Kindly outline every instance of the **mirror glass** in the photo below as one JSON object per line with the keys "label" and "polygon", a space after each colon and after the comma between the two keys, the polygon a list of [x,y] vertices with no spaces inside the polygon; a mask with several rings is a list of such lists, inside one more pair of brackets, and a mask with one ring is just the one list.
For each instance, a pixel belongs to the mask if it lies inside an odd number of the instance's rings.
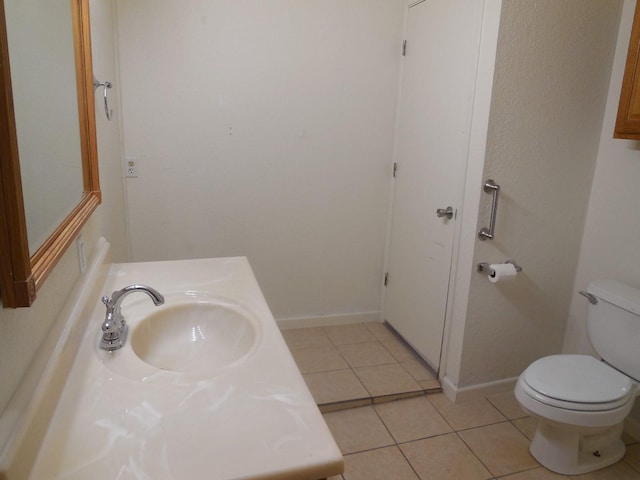
{"label": "mirror glass", "polygon": [[30,307],[36,299],[36,294],[102,200],[99,181],[91,51],[89,0],[0,0],[0,180],[0,297],[3,308]]}
{"label": "mirror glass", "polygon": [[29,251],[32,256],[35,252],[78,204],[84,194],[81,147],[71,2],[67,0],[5,0],[5,10],[15,117]]}

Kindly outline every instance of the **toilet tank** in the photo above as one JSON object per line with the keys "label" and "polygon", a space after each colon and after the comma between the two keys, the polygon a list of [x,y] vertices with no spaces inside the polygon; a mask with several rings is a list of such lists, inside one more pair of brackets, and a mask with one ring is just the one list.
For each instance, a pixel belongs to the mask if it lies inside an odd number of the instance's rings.
{"label": "toilet tank", "polygon": [[587,291],[599,299],[596,304],[589,303],[587,323],[587,331],[593,347],[600,357],[615,368],[636,380],[640,381],[640,290],[613,280],[598,280],[590,283]]}

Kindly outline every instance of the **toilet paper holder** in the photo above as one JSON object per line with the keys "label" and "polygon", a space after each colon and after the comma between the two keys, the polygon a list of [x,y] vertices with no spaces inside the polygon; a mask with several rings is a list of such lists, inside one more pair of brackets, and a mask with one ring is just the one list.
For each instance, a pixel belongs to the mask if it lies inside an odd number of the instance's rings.
{"label": "toilet paper holder", "polygon": [[[489,263],[485,262],[482,262],[477,264],[477,271],[480,272],[485,272],[490,275],[494,274],[494,272]],[[518,273],[522,271],[522,267],[517,264],[514,260],[506,260],[504,263],[513,265]]]}

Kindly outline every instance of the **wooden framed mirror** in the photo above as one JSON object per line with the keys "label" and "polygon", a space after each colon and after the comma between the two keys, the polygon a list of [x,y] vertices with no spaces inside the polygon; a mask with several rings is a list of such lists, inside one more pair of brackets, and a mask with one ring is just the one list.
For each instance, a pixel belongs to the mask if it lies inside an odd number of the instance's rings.
{"label": "wooden framed mirror", "polygon": [[[29,246],[29,234],[25,212],[25,203],[21,173],[19,139],[9,55],[21,55],[11,43],[8,34],[5,4],[8,0],[0,0],[0,293],[3,307],[26,307],[31,305],[36,297],[36,293],[101,201],[98,170],[93,81],[90,34],[89,0],[60,0],[70,3],[71,18],[70,25],[75,63],[75,85],[68,85],[77,92],[77,123],[79,127],[79,152],[82,189],[77,194],[80,202],[70,207],[70,213],[64,212],[61,223],[51,226],[52,233],[45,236],[41,244]],[[43,89],[48,88],[47,78],[40,78],[40,84]],[[47,162],[50,158],[38,158],[38,162]],[[46,58],[56,65],[56,59]],[[50,91],[49,95],[56,95],[56,91]],[[36,195],[45,194],[39,190]],[[45,185],[50,179],[44,178]]]}

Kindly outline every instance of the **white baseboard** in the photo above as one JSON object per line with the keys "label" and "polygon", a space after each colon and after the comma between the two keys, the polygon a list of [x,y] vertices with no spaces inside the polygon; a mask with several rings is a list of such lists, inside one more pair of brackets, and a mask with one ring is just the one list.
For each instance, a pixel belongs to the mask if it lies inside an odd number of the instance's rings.
{"label": "white baseboard", "polygon": [[276,322],[281,330],[297,328],[304,328],[328,326],[352,324],[370,322],[380,322],[380,312],[376,311],[374,312],[365,312],[353,314],[341,315],[331,315],[303,317],[281,319],[277,319]]}
{"label": "white baseboard", "polygon": [[518,377],[509,378],[486,383],[473,385],[465,387],[456,387],[449,378],[445,376],[441,382],[444,394],[454,403],[459,403],[473,400],[495,394],[514,390]]}

